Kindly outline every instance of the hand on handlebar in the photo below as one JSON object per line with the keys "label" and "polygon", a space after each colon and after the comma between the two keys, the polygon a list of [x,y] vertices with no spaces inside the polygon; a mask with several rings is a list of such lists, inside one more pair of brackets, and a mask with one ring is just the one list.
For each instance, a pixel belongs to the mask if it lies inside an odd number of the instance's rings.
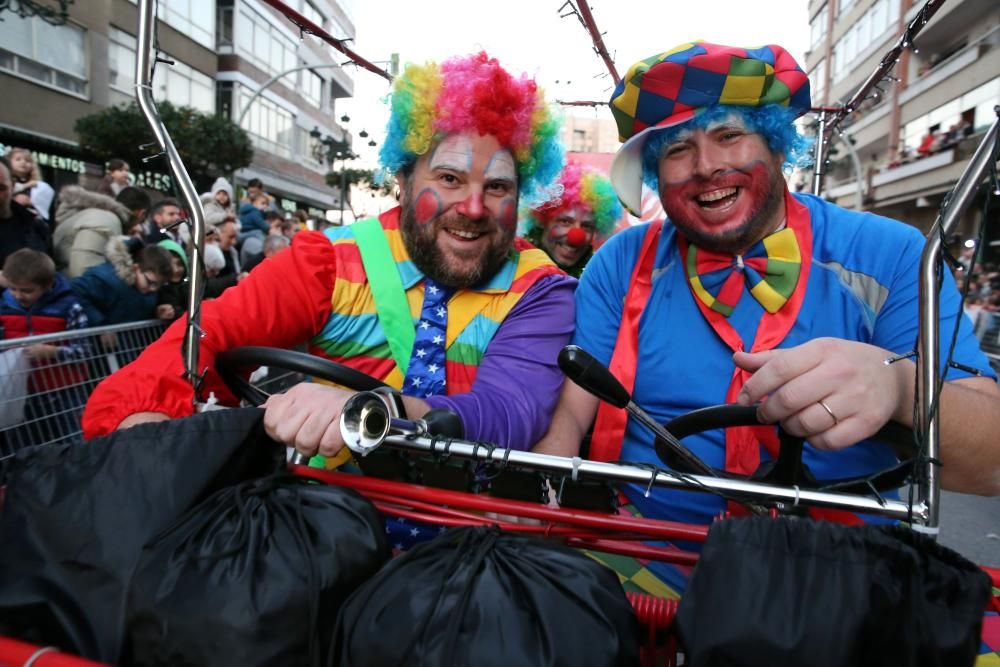
{"label": "hand on handlebar", "polygon": [[267,434],[272,438],[287,445],[308,456],[319,454],[328,457],[336,455],[344,445],[340,430],[340,416],[344,404],[355,392],[313,383],[301,383],[284,393],[270,396],[264,405],[265,411],[264,424]]}
{"label": "hand on handlebar", "polygon": [[830,338],[819,338],[795,347],[754,353],[736,352],[733,357],[737,366],[753,373],[742,389],[737,400],[742,406],[761,401],[757,414],[763,423],[779,422],[788,433],[808,439],[810,444],[820,449],[831,450],[842,449],[871,436],[893,417],[905,393],[906,379],[902,374],[908,371],[903,364],[886,365],[883,360],[892,355],[884,349],[863,343]]}

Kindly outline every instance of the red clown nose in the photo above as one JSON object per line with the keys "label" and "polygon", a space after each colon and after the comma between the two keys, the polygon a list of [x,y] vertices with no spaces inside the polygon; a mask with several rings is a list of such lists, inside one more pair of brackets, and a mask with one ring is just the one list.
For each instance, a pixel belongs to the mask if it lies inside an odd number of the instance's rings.
{"label": "red clown nose", "polygon": [[577,247],[584,246],[587,242],[587,233],[582,229],[578,227],[571,228],[566,236],[566,241],[570,246]]}

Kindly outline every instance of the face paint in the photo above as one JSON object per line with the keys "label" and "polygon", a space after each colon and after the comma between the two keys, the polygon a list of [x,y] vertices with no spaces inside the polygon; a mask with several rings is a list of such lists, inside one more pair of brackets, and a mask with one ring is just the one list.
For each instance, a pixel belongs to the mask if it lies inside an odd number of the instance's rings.
{"label": "face paint", "polygon": [[[572,267],[582,259],[591,247],[594,236],[594,225],[593,216],[590,210],[584,207],[578,207],[563,211],[546,223],[546,227],[542,239],[542,247],[557,264],[564,268]],[[574,236],[574,241],[583,241],[576,243],[570,243],[568,237],[572,232]]]}
{"label": "face paint", "polygon": [[473,162],[473,151],[469,136],[465,134],[459,134],[448,136],[440,142],[433,152],[429,161],[430,170],[443,169],[449,169],[460,172],[467,172],[471,170]]}
{"label": "face paint", "polygon": [[445,137],[432,153],[418,159],[403,187],[401,225],[402,238],[412,261],[426,275],[445,285],[464,288],[476,285],[491,276],[503,265],[512,246],[517,220],[517,181],[509,151],[501,148],[493,135],[467,134]]}
{"label": "face paint", "polygon": [[498,222],[501,228],[512,231],[516,229],[517,221],[517,208],[515,199],[512,197],[507,197],[500,205],[500,213],[498,217]]}
{"label": "face paint", "polygon": [[443,205],[440,195],[434,190],[430,188],[426,188],[419,193],[414,204],[415,216],[415,222],[419,225],[425,225],[437,218],[441,213],[443,209]]}
{"label": "face paint", "polygon": [[516,182],[516,170],[513,158],[508,149],[501,149],[494,154],[487,165],[484,175],[487,180],[503,180],[512,182]]}

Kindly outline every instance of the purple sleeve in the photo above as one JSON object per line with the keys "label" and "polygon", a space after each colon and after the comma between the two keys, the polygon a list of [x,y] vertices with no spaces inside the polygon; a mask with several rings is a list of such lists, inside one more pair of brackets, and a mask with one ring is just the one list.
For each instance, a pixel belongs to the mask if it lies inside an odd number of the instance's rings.
{"label": "purple sleeve", "polygon": [[525,451],[544,435],[549,425],[564,377],[557,364],[558,352],[569,342],[573,332],[575,315],[574,292],[577,280],[564,275],[555,275],[541,279],[532,286],[506,317],[489,344],[480,364],[471,392],[447,396],[434,396],[424,399],[434,409],[447,408],[459,415],[465,425],[465,439],[480,440]]}

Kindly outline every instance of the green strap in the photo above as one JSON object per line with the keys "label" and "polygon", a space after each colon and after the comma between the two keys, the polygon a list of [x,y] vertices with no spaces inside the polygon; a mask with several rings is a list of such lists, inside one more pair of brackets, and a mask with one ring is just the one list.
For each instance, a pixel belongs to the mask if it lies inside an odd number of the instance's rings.
{"label": "green strap", "polygon": [[403,376],[406,375],[415,339],[415,330],[409,306],[396,263],[393,257],[383,228],[377,218],[368,218],[351,225],[367,277],[380,323],[387,337],[391,353]]}

